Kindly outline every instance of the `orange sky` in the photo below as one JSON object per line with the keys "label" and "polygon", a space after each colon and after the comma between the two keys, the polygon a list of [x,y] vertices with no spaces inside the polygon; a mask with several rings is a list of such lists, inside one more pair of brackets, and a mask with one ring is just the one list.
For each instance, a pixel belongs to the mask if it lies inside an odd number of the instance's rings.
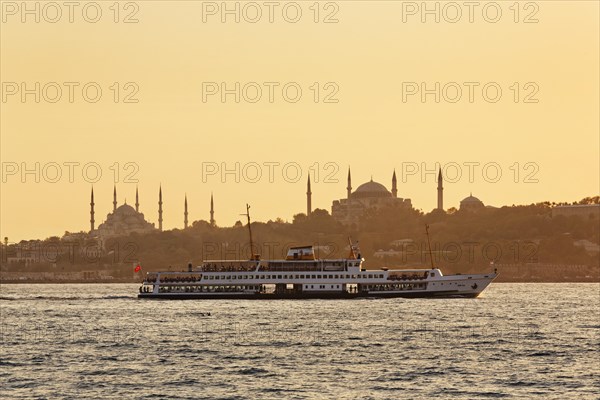
{"label": "orange sky", "polygon": [[[0,236],[15,241],[89,229],[89,191],[94,181],[97,225],[112,208],[112,186],[116,180],[120,202],[133,203],[137,179],[142,210],[151,223],[157,220],[158,184],[163,183],[164,224],[167,229],[183,225],[183,195],[188,194],[190,220],[208,219],[210,192],[214,192],[217,223],[231,226],[249,202],[256,220],[291,219],[294,214],[305,211],[306,174],[313,174],[313,207],[330,209],[332,200],[345,197],[347,167],[352,166],[353,188],[372,178],[389,187],[394,167],[399,177],[399,196],[411,198],[414,206],[427,212],[436,206],[436,185],[433,171],[439,162],[448,175],[462,174],[445,185],[445,208],[453,207],[471,192],[487,204],[498,206],[543,201],[572,201],[599,193],[599,5],[591,1],[568,1],[508,2],[482,2],[472,10],[452,8],[458,3],[439,2],[439,15],[422,13],[421,2],[368,1],[319,2],[318,16],[312,2],[277,2],[269,23],[269,9],[261,5],[258,19],[256,3],[238,2],[240,15],[222,13],[221,2],[161,1],[122,2],[117,16],[111,2],[100,1],[100,19],[94,23],[96,9],[84,2],[72,11],[72,24],[67,6],[57,10],[40,2],[37,22],[34,2],[28,2],[34,14],[23,13],[20,2],[2,2],[0,70],[2,85],[0,130],[2,169]],[[223,167],[234,171],[239,164],[239,173],[221,174]],[[22,174],[23,168],[35,171],[39,162],[39,173]],[[221,97],[221,84],[232,92]],[[103,93],[94,103],[97,87]]]}

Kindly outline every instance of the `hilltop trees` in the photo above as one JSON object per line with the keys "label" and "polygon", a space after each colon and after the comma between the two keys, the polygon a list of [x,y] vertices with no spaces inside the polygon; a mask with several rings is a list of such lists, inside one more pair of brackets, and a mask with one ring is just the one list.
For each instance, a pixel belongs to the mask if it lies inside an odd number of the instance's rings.
{"label": "hilltop trees", "polygon": [[[600,227],[598,219],[559,215],[552,217],[553,203],[543,202],[538,204],[481,209],[475,212],[461,210],[445,213],[436,210],[426,214],[418,210],[401,207],[390,207],[368,210],[354,226],[344,226],[334,219],[327,210],[316,209],[308,216],[302,213],[294,215],[291,224],[279,218],[273,221],[252,223],[254,251],[266,259],[283,258],[289,246],[314,244],[319,246],[318,254],[322,257],[345,257],[348,252],[348,237],[359,241],[361,253],[367,260],[366,267],[373,268],[384,266],[420,266],[428,264],[428,252],[425,225],[429,225],[434,258],[445,268],[465,273],[468,269],[478,270],[491,261],[508,264],[520,263],[581,264],[598,269],[600,265],[600,256],[594,252],[594,244],[600,244]],[[188,261],[196,265],[207,259],[247,259],[251,253],[247,226],[239,221],[232,227],[218,227],[202,220],[193,222],[189,228],[143,234],[134,233],[101,241],[86,234],[67,234],[64,238],[54,237],[33,243],[25,241],[3,247],[3,267],[33,269],[56,268],[63,270],[106,268],[122,270],[124,277],[131,277],[132,265],[139,262],[145,271],[169,268],[178,269],[186,268]],[[36,259],[45,260],[30,265],[27,260],[13,261],[18,254],[30,254]],[[597,204],[599,196],[582,198],[580,204]],[[374,257],[377,250],[384,250],[382,258]],[[8,257],[13,257],[11,263],[7,264]]]}

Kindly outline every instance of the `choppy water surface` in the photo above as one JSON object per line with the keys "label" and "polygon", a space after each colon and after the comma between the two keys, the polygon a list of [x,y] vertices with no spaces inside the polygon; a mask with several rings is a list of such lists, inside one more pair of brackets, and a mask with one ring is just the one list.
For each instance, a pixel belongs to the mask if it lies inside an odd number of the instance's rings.
{"label": "choppy water surface", "polygon": [[0,291],[1,321],[0,398],[243,398],[276,399],[331,398],[341,399],[418,398],[600,398],[600,284],[492,284],[480,299],[390,299],[274,301],[171,301],[139,300],[135,297],[138,285],[3,285]]}

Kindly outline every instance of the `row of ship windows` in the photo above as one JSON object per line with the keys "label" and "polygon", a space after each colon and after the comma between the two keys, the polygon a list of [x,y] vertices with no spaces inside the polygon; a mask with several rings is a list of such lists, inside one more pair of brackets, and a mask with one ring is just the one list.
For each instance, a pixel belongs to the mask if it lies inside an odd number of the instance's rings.
{"label": "row of ship windows", "polygon": [[[340,287],[340,285],[330,285],[330,288],[334,288],[339,289]],[[327,285],[319,285],[319,289],[327,289]],[[315,285],[310,285],[310,288],[313,289]],[[306,288],[308,288],[308,285],[306,285]]]}
{"label": "row of ship windows", "polygon": [[[229,275],[213,276],[207,275],[205,276],[207,280],[224,280],[247,279],[345,279],[356,279],[360,276],[356,275],[331,274],[333,275],[235,275],[227,276]],[[364,274],[359,278],[378,279],[383,279],[384,275],[382,274]]]}

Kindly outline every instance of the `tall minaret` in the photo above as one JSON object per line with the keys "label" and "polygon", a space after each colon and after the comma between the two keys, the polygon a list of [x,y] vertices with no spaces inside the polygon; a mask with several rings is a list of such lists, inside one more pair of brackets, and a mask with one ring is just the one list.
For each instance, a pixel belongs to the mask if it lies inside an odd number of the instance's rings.
{"label": "tall minaret", "polygon": [[138,189],[136,185],[136,197],[135,208],[136,212],[139,212],[139,200]]}
{"label": "tall minaret", "polygon": [[113,197],[113,212],[115,212],[117,207],[117,198],[116,189],[116,185],[114,186]]}
{"label": "tall minaret", "polygon": [[187,198],[187,194],[185,195],[184,206],[184,229],[188,227],[188,207]]}
{"label": "tall minaret", "polygon": [[307,216],[310,216],[312,211],[311,201],[311,197],[312,193],[311,190],[310,173],[308,174],[307,187]]}
{"label": "tall minaret", "polygon": [[210,224],[211,226],[215,226],[216,224],[214,217],[214,206],[213,195],[211,192],[210,210]]}
{"label": "tall minaret", "polygon": [[91,228],[90,231],[94,231],[95,227],[94,210],[94,204],[95,206],[94,200],[94,196],[93,187],[92,185],[91,194],[91,198],[90,207],[91,205],[90,216],[91,216],[90,223]]}
{"label": "tall minaret", "polygon": [[392,178],[392,195],[395,199],[397,196],[397,191],[398,193],[397,186],[397,181],[395,169],[394,170]]}
{"label": "tall minaret", "polygon": [[162,201],[162,188],[160,184],[159,189],[159,201],[158,203],[159,207],[158,212],[159,217],[158,219],[159,225],[159,229],[161,232],[163,228],[162,225],[163,221],[162,214],[163,213],[162,206],[163,202]]}
{"label": "tall minaret", "polygon": [[438,181],[437,190],[438,194],[437,201],[437,209],[443,211],[443,181],[441,167],[439,170],[438,177]]}
{"label": "tall minaret", "polygon": [[350,197],[352,188],[351,183],[351,177],[350,166],[348,170],[347,187],[347,198],[349,199]]}

